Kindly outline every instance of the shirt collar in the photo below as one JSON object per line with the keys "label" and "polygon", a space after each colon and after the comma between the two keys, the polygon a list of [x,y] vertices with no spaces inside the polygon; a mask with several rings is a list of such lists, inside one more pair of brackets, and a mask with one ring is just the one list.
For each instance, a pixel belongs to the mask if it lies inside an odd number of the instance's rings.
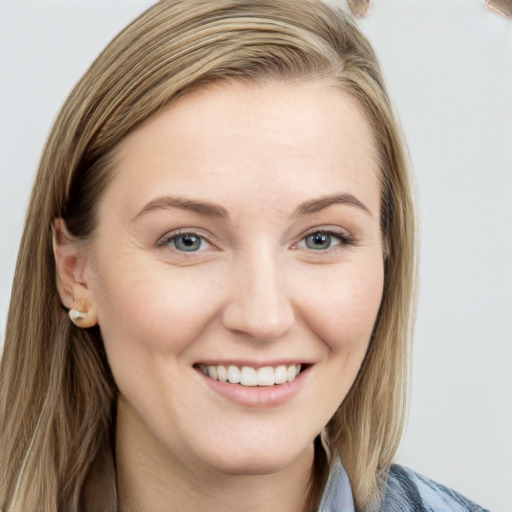
{"label": "shirt collar", "polygon": [[327,484],[319,507],[318,512],[355,512],[355,507],[350,483],[346,472],[338,458],[335,462],[331,470]]}

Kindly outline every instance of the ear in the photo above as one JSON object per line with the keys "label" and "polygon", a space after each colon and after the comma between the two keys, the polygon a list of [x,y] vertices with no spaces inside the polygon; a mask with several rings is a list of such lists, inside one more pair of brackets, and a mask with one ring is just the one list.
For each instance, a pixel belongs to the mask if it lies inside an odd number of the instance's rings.
{"label": "ear", "polygon": [[97,323],[97,314],[85,276],[86,253],[81,245],[70,234],[63,219],[59,218],[52,223],[52,239],[56,270],[57,288],[62,304],[70,310],[70,318],[81,327],[91,327]]}

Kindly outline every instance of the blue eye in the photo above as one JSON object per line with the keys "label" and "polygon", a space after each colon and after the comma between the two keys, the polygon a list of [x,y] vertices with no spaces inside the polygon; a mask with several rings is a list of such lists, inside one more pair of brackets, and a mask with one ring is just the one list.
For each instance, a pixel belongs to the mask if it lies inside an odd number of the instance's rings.
{"label": "blue eye", "polygon": [[341,233],[326,231],[318,231],[308,235],[304,238],[302,243],[304,244],[305,248],[317,251],[325,251],[340,245],[346,245],[351,243],[351,241],[347,235]]}
{"label": "blue eye", "polygon": [[305,238],[305,242],[306,246],[310,249],[317,250],[325,250],[330,248],[333,242],[332,237],[328,234],[322,233],[318,232],[320,233],[315,233],[310,235]]}
{"label": "blue eye", "polygon": [[176,250],[184,252],[197,252],[206,249],[209,245],[207,241],[204,238],[193,233],[183,233],[174,235],[165,240],[164,245],[168,245],[173,246]]}

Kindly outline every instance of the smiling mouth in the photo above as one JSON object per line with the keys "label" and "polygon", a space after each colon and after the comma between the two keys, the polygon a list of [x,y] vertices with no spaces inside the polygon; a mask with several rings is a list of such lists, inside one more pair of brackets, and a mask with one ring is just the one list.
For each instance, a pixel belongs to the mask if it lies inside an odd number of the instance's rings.
{"label": "smiling mouth", "polygon": [[248,366],[241,367],[233,365],[226,366],[222,365],[206,365],[200,364],[196,366],[204,375],[214,380],[226,383],[237,384],[248,387],[267,386],[274,386],[292,382],[303,370],[306,365],[296,364],[272,366],[267,366],[259,368],[255,368]]}

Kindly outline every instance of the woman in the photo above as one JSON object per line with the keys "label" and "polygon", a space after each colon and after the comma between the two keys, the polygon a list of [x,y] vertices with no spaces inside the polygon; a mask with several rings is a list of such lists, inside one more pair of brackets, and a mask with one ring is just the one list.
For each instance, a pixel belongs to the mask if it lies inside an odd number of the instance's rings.
{"label": "woman", "polygon": [[410,178],[403,147],[373,51],[347,17],[316,1],[161,1],[135,21],[110,44],[78,84],[59,115],[45,149],[33,193],[16,272],[1,369],[2,469],[0,503],[3,511],[262,510],[296,511],[329,510],[483,510],[459,495],[392,463],[403,425],[410,336],[415,298],[415,220]]}

